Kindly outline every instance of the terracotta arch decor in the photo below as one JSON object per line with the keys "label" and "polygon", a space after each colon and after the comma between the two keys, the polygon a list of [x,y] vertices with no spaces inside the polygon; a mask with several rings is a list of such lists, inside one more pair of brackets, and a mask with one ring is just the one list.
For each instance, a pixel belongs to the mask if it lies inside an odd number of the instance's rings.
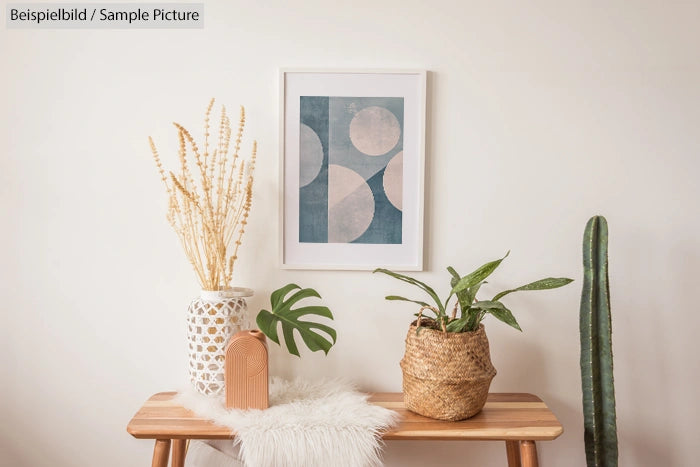
{"label": "terracotta arch decor", "polygon": [[269,407],[268,388],[268,353],[265,335],[259,329],[249,331],[240,331],[231,338],[226,349],[225,368],[226,408],[249,409],[265,409]]}

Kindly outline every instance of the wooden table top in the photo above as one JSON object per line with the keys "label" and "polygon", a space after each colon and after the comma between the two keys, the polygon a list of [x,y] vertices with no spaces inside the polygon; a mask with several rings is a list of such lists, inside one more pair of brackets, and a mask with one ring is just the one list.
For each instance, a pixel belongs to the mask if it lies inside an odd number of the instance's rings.
{"label": "wooden table top", "polygon": [[[563,433],[562,425],[541,399],[531,394],[519,393],[491,393],[482,412],[467,420],[456,422],[435,420],[421,416],[407,410],[404,405],[402,393],[375,393],[370,396],[370,402],[398,412],[401,417],[398,426],[382,435],[384,440],[553,440]],[[154,439],[230,439],[235,437],[235,431],[217,425],[172,402],[175,392],[161,392],[150,397],[127,425],[127,432],[137,438]]]}

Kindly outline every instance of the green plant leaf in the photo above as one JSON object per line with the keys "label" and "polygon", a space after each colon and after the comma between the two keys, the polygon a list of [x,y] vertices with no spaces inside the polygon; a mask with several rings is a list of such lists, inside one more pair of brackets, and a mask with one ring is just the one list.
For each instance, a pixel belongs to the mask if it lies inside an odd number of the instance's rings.
{"label": "green plant leaf", "polygon": [[[461,316],[464,316],[465,312],[469,305],[473,300],[473,295],[471,295],[469,288],[456,293],[457,299],[460,305]],[[450,284],[453,290],[461,278],[457,272],[452,266],[446,268],[452,277]],[[449,301],[455,293],[452,289],[444,305],[447,311]]]}
{"label": "green plant leaf", "polygon": [[472,303],[476,298],[476,295],[484,283],[488,283],[486,281],[482,281],[469,288],[469,295],[471,299]]}
{"label": "green plant leaf", "polygon": [[466,327],[468,316],[463,316],[463,317],[453,320],[446,325],[446,330],[449,332],[463,332],[465,325]]}
{"label": "green plant leaf", "polygon": [[[450,287],[454,287],[458,281],[459,281],[460,277],[456,270],[452,266],[448,266],[447,271],[451,274],[452,278],[450,283]],[[447,310],[450,301],[454,293],[451,291],[444,303],[444,309]],[[458,293],[457,298],[460,303],[460,308],[463,308],[462,303],[463,300]]]}
{"label": "green plant leaf", "polygon": [[447,270],[452,276],[451,286],[454,287],[456,284],[461,278],[461,277],[452,266],[447,266]]}
{"label": "green plant leaf", "polygon": [[321,306],[307,306],[286,312],[289,318],[297,319],[302,316],[312,314],[328,318],[333,320],[333,317],[330,311],[327,307]]}
{"label": "green plant leaf", "polygon": [[[323,350],[326,355],[331,347],[335,344],[337,337],[336,331],[329,326],[309,321],[301,321],[300,317],[312,315],[333,319],[331,311],[326,306],[305,306],[293,309],[291,307],[304,298],[321,298],[319,294],[313,289],[308,288],[304,289],[295,284],[289,284],[271,293],[271,311],[262,309],[257,315],[256,322],[260,330],[275,343],[280,344],[278,333],[278,324],[281,324],[284,338],[287,349],[293,355],[300,356],[294,337],[294,330],[296,330],[308,348],[312,351]],[[286,296],[293,290],[299,290],[285,300]],[[323,335],[315,331],[321,331],[331,338],[332,342]]]}
{"label": "green plant leaf", "polygon": [[567,278],[545,278],[519,287],[514,289],[504,291],[494,296],[493,300],[495,301],[510,293],[518,291],[535,290],[542,290],[558,288],[568,284],[573,281],[573,279]]}
{"label": "green plant leaf", "polygon": [[291,283],[275,291],[271,295],[271,304],[272,308],[277,308],[283,299],[291,290],[300,289],[301,287],[295,284]]}
{"label": "green plant leaf", "polygon": [[261,310],[258,314],[256,318],[256,323],[259,329],[270,339],[274,342],[280,345],[280,343],[277,331],[277,322],[273,314],[266,310]]}
{"label": "green plant leaf", "polygon": [[492,261],[483,265],[473,272],[461,278],[453,288],[451,293],[458,293],[475,285],[487,278],[500,264],[509,254],[509,250],[504,257],[498,260]]}
{"label": "green plant leaf", "polygon": [[505,306],[501,302],[495,301],[484,300],[482,301],[478,301],[473,303],[470,307],[482,310],[499,309],[505,309]]}
{"label": "green plant leaf", "polygon": [[294,285],[296,289],[300,289],[296,292],[290,297],[285,300],[280,300],[277,305],[278,306],[273,306],[273,312],[284,313],[290,310],[292,306],[302,299],[307,298],[313,297],[317,298],[321,298],[321,297],[316,290],[308,288],[306,289],[302,289],[298,286]]}
{"label": "green plant leaf", "polygon": [[414,300],[399,296],[392,295],[390,296],[386,296],[385,298],[386,300],[395,301],[405,301],[414,303],[422,306],[429,307],[431,306],[425,302],[417,300]]}
{"label": "green plant leaf", "polygon": [[522,332],[522,330],[516,320],[511,311],[504,307],[502,308],[492,308],[485,311],[490,314],[499,320],[518,330]]}
{"label": "green plant leaf", "polygon": [[387,269],[382,268],[378,268],[373,271],[373,273],[379,272],[390,276],[418,287],[425,291],[433,300],[436,303],[437,307],[441,314],[445,314],[445,309],[438,296],[432,288],[426,284],[418,280],[402,274],[396,273]]}
{"label": "green plant leaf", "polygon": [[465,329],[466,332],[468,332],[476,330],[482,318],[481,315],[481,310],[474,308],[469,307],[464,315],[467,319]]}

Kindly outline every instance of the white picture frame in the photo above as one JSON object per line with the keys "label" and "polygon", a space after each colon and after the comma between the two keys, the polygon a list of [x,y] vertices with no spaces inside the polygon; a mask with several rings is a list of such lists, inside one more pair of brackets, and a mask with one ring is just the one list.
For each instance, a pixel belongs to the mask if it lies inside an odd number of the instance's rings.
{"label": "white picture frame", "polygon": [[426,70],[334,70],[280,69],[280,220],[279,224],[280,260],[282,269],[347,270],[372,270],[380,266],[400,271],[422,271],[424,263],[423,252],[426,77]]}

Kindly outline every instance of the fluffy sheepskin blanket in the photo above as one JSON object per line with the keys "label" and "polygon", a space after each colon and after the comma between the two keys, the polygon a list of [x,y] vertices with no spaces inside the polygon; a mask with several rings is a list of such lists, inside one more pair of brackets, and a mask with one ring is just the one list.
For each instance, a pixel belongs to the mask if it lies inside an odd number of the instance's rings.
{"label": "fluffy sheepskin blanket", "polygon": [[[291,382],[273,378],[270,387],[270,407],[265,410],[226,410],[223,396],[216,398],[203,396],[192,390],[179,392],[176,401],[199,415],[210,419],[216,423],[236,431],[237,435],[232,444],[239,450],[241,461],[248,467],[310,467],[315,466],[360,467],[381,465],[381,433],[396,424],[398,413],[367,403],[367,395],[356,391],[350,384],[338,380],[311,382],[296,380]],[[193,444],[190,452],[204,450],[204,446]],[[218,452],[211,454],[223,463],[223,455]]]}

